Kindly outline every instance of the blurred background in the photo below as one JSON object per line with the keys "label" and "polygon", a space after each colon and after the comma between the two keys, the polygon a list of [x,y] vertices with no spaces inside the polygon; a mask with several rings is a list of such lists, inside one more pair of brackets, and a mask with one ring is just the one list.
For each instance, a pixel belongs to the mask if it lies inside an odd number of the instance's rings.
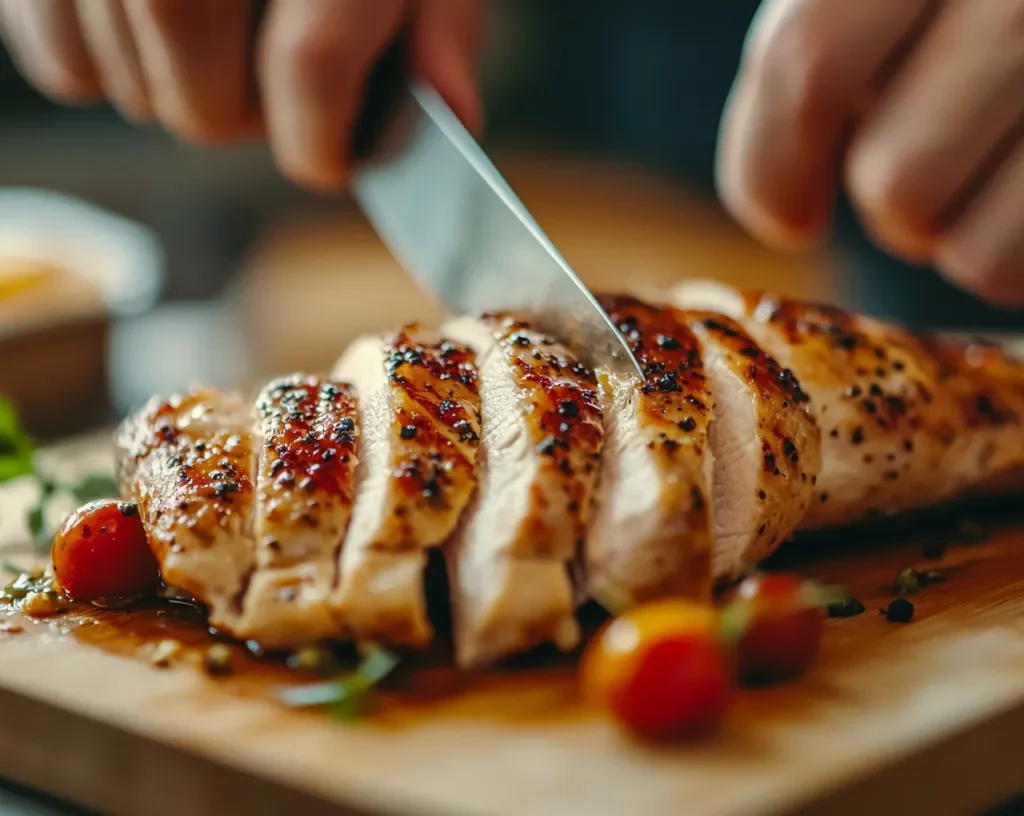
{"label": "blurred background", "polygon": [[[33,433],[51,438],[110,421],[148,396],[199,380],[215,384],[247,383],[292,369],[324,370],[355,334],[438,317],[437,308],[414,289],[346,199],[310,196],[283,181],[260,143],[215,150],[192,149],[155,130],[127,126],[111,109],[59,109],[35,95],[0,50],[0,392],[14,397]],[[809,297],[824,298],[919,325],[984,326],[1007,319],[954,292],[929,271],[906,269],[870,246],[844,206],[832,240],[815,255],[792,257],[767,252],[732,224],[713,197],[712,170],[718,121],[757,0],[633,0],[491,0],[482,79],[488,115],[486,146],[521,197],[579,273],[594,287],[632,287],[706,275]],[[57,192],[101,208],[99,214],[26,193],[24,188]],[[142,233],[101,213],[124,217],[145,228]]]}

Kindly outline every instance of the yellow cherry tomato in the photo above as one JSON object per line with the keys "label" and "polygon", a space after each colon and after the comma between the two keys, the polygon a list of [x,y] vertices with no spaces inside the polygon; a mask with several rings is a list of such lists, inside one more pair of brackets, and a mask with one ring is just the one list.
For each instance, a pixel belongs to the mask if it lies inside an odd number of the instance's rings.
{"label": "yellow cherry tomato", "polygon": [[669,638],[692,635],[707,636],[710,640],[716,636],[717,616],[715,607],[680,599],[668,599],[639,606],[610,621],[588,644],[581,663],[583,692],[588,699],[603,705],[609,705],[632,680],[640,660],[653,644]]}

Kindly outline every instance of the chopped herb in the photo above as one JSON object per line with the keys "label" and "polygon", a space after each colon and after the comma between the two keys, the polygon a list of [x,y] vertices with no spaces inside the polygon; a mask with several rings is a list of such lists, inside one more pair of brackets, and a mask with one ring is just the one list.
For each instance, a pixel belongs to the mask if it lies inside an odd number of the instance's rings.
{"label": "chopped herb", "polygon": [[894,581],[894,591],[900,594],[915,594],[922,586],[921,575],[917,570],[910,568],[905,568],[898,573]]}
{"label": "chopped herb", "polygon": [[866,611],[865,605],[854,597],[849,597],[844,600],[827,605],[828,616],[835,618],[846,618],[860,615]]}
{"label": "chopped herb", "polygon": [[287,658],[286,665],[290,668],[304,673],[324,676],[332,674],[338,668],[332,652],[324,647],[311,646],[299,649]]}
{"label": "chopped herb", "polygon": [[33,577],[29,572],[24,572],[6,585],[4,591],[5,597],[15,600],[23,600],[33,593],[44,593],[52,589],[51,582],[44,576]]}
{"label": "chopped herb", "polygon": [[366,713],[371,704],[373,690],[397,665],[398,657],[389,651],[373,646],[362,648],[363,660],[353,673],[327,682],[311,685],[290,687],[279,690],[278,697],[286,705],[299,708],[314,707],[327,707],[331,714],[340,719],[353,719]]}
{"label": "chopped herb", "polygon": [[203,658],[203,665],[204,669],[209,675],[216,676],[224,676],[229,675],[233,672],[232,651],[228,645],[222,643],[210,646],[205,652]]}

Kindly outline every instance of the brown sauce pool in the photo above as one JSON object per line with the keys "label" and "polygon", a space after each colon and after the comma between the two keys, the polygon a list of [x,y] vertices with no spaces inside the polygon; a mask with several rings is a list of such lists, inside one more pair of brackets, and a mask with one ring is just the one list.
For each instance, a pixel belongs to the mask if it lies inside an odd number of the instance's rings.
{"label": "brown sauce pool", "polygon": [[[973,542],[952,541],[947,554],[928,554],[929,536],[948,538],[955,524],[909,525],[913,531],[871,537],[849,533],[787,547],[767,565],[830,583],[842,584],[867,605],[868,612],[857,617],[827,621],[822,661],[841,664],[898,630],[877,612],[892,596],[891,577],[908,564],[944,571],[948,580],[915,596],[919,620],[956,605],[959,601],[1003,580],[1006,570],[1024,569],[1024,552],[1012,534],[1024,521],[1020,513],[1011,513],[1010,519],[988,516],[986,533]],[[540,648],[485,670],[465,671],[454,668],[448,643],[442,637],[426,652],[402,654],[395,670],[379,684],[370,719],[382,725],[397,725],[435,717],[460,717],[512,723],[545,722],[579,718],[589,710],[578,697],[578,653],[560,654],[552,648]],[[214,643],[229,649],[231,673],[209,679],[227,694],[267,700],[283,706],[276,695],[284,687],[323,682],[331,677],[308,675],[285,665],[285,655],[267,655],[209,630],[204,611],[196,605],[168,600],[151,600],[118,610],[77,605],[49,619],[46,629],[111,654],[153,664],[161,644],[171,640],[178,645],[163,670],[204,672],[204,656]],[[768,694],[744,692],[745,707],[777,709],[813,691],[813,676]],[[334,677],[355,669],[360,659],[353,648],[342,645],[332,648],[337,667]],[[596,606],[581,610],[584,640],[607,618]],[[19,623],[17,605],[0,605],[0,617],[15,625]],[[443,615],[434,618],[440,632],[447,630]],[[24,626],[26,636],[37,626]],[[1001,527],[1003,534],[989,537]]]}
{"label": "brown sauce pool", "polygon": [[[226,693],[251,698],[261,698],[284,705],[277,696],[282,688],[327,682],[354,670],[360,661],[355,649],[345,644],[329,647],[337,662],[331,672],[317,675],[288,667],[285,654],[261,654],[254,645],[241,643],[209,629],[204,611],[198,606],[177,601],[151,600],[115,611],[78,604],[48,620],[53,627],[82,643],[108,653],[145,662],[165,671],[188,670],[208,673],[211,682]],[[369,717],[380,725],[396,725],[433,716],[457,716],[506,722],[546,721],[577,716],[585,710],[578,693],[577,665],[580,651],[562,655],[553,648],[540,648],[489,669],[470,671],[454,668],[449,644],[439,637],[439,642],[423,653],[401,653],[398,665],[377,687]],[[230,672],[219,675],[204,669],[204,656],[214,644],[222,644],[230,650]],[[172,656],[157,663],[162,643],[176,643]],[[602,615],[588,612],[583,617],[593,619],[588,628],[592,630]]]}

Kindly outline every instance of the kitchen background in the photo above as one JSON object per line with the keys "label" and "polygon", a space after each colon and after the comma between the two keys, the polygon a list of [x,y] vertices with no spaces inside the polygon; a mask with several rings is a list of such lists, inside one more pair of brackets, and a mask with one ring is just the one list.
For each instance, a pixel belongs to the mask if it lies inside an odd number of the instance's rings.
{"label": "kitchen background", "polygon": [[[0,287],[0,391],[14,396],[36,434],[66,434],[114,417],[153,393],[197,380],[219,383],[246,382],[297,367],[323,369],[355,333],[391,327],[401,320],[436,317],[438,311],[404,277],[346,199],[310,196],[283,181],[260,143],[207,151],[178,143],[157,130],[129,127],[111,109],[61,109],[46,102],[25,85],[0,50],[0,257],[25,257],[24,230],[37,230],[35,247],[59,267],[109,277],[104,306],[83,307],[88,297],[65,275],[43,287]],[[980,326],[1001,318],[969,298],[955,295],[931,273],[905,269],[870,247],[844,209],[834,241],[816,256],[778,256],[757,246],[731,223],[713,199],[712,166],[718,120],[757,0],[640,0],[626,4],[612,0],[496,0],[491,3],[482,81],[489,116],[486,143],[497,163],[575,268],[594,286],[659,284],[687,275],[707,275],[840,302],[913,322]],[[79,247],[77,233],[60,231],[52,202],[28,202],[16,188],[40,188],[67,194],[142,224],[150,231],[135,255],[117,261],[101,247]],[[86,223],[85,234],[95,241],[98,228]]]}

